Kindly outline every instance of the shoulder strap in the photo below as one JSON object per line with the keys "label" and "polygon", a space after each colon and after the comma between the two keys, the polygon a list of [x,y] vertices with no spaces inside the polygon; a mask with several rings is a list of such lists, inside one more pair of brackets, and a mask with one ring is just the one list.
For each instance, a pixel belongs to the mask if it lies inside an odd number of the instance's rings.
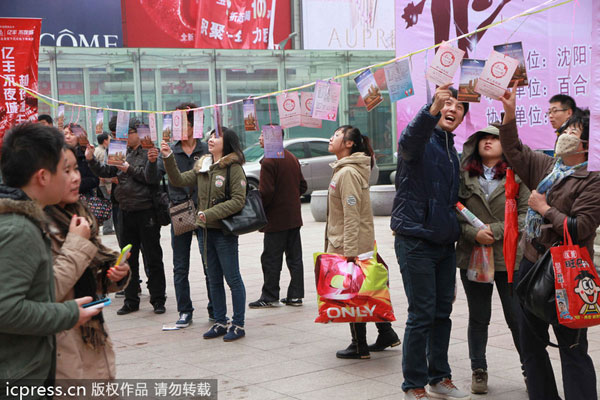
{"label": "shoulder strap", "polygon": [[230,165],[228,165],[227,168],[226,178],[225,197],[226,199],[230,199],[231,198],[230,183]]}

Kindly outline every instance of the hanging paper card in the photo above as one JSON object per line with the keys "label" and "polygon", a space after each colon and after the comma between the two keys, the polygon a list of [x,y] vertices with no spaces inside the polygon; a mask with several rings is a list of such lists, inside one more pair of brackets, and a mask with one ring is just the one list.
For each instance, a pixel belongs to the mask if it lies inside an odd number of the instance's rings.
{"label": "hanging paper card", "polygon": [[116,136],[117,138],[121,139],[125,139],[128,137],[129,125],[129,112],[125,111],[119,111],[117,115]]}
{"label": "hanging paper card", "polygon": [[313,98],[313,92],[301,92],[300,95],[301,121],[301,126],[305,127],[314,128],[322,128],[322,120],[314,118],[312,118]]}
{"label": "hanging paper card", "polygon": [[193,137],[199,139],[203,137],[204,121],[204,111],[205,110],[202,109],[198,110],[194,110],[194,120],[193,133]]}
{"label": "hanging paper card", "polygon": [[300,102],[298,92],[287,93],[287,92],[277,96],[276,100],[277,100],[280,124],[282,128],[288,128],[298,126],[301,124],[301,115]]}
{"label": "hanging paper card", "polygon": [[138,135],[141,142],[142,148],[146,149],[150,149],[154,147],[155,147],[151,137],[151,130],[149,126],[145,125],[138,125],[137,130]]}
{"label": "hanging paper card", "polygon": [[108,159],[107,164],[110,165],[117,165],[115,166],[123,165],[126,159],[127,145],[127,141],[121,140],[110,140],[108,148]]}
{"label": "hanging paper card", "polygon": [[496,45],[492,48],[496,51],[518,60],[518,64],[509,84],[510,88],[514,85],[515,81],[518,82],[517,86],[528,86],[528,81],[527,72],[525,64],[524,53],[522,45],[522,42],[515,42],[507,44],[500,45]]}
{"label": "hanging paper card", "polygon": [[431,64],[428,68],[426,74],[426,79],[437,85],[441,86],[453,82],[454,76],[464,56],[465,52],[462,50],[443,44],[438,49]]}
{"label": "hanging paper card", "polygon": [[155,113],[151,113],[150,115],[149,113],[149,121],[150,137],[153,142],[157,141],[157,134],[156,119],[156,115]]}
{"label": "hanging paper card", "polygon": [[254,99],[244,99],[243,102],[244,126],[245,131],[258,131],[259,129]]}
{"label": "hanging paper card", "polygon": [[98,110],[96,115],[95,130],[95,131],[97,135],[102,133],[103,131],[103,126],[104,114],[103,110]]}
{"label": "hanging paper card", "polygon": [[82,127],[78,125],[72,125],[71,128],[73,134],[77,137],[79,146],[85,147],[90,144],[86,133]]}
{"label": "hanging paper card", "polygon": [[65,106],[63,104],[59,104],[58,106],[57,117],[57,125],[60,130],[62,130],[64,127],[65,110]]}
{"label": "hanging paper card", "polygon": [[518,64],[518,60],[498,52],[492,50],[492,51],[475,86],[475,91],[493,99],[498,99],[503,96]]}
{"label": "hanging paper card", "polygon": [[181,111],[182,117],[182,140],[187,140],[188,138],[188,111]]}
{"label": "hanging paper card", "polygon": [[173,117],[173,140],[178,141],[182,140],[182,111],[176,111],[172,113]]}
{"label": "hanging paper card", "polygon": [[354,79],[361,96],[365,104],[367,111],[370,111],[383,101],[383,98],[374,76],[371,70],[367,69],[361,73]]}
{"label": "hanging paper card", "polygon": [[463,59],[461,63],[461,72],[457,100],[463,102],[480,102],[481,95],[475,91],[475,86],[483,70],[486,60],[468,59]]}
{"label": "hanging paper card", "polygon": [[221,124],[220,117],[220,112],[218,107],[214,107],[213,112],[213,117],[215,136],[217,138],[222,136]]}
{"label": "hanging paper card", "polygon": [[414,90],[410,73],[409,59],[403,59],[384,67],[385,76],[391,102],[395,102],[401,99],[414,95]]}
{"label": "hanging paper card", "polygon": [[167,114],[163,115],[163,123],[162,140],[167,142],[171,142],[172,124],[172,118],[173,118],[171,114]]}
{"label": "hanging paper card", "polygon": [[283,143],[283,132],[281,126],[268,125],[264,125],[262,128],[263,141],[264,145],[264,158],[284,158]]}
{"label": "hanging paper card", "polygon": [[315,85],[313,106],[312,117],[324,120],[336,121],[340,98],[341,84],[333,81],[327,81],[317,80]]}
{"label": "hanging paper card", "polygon": [[91,131],[93,129],[92,120],[92,116],[91,109],[87,108],[86,109],[86,129],[87,131]]}

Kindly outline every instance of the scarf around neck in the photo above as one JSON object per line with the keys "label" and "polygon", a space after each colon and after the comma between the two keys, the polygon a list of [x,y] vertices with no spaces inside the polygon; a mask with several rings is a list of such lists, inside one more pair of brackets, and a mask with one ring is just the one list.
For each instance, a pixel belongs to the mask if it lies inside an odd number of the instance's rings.
{"label": "scarf around neck", "polygon": [[[558,158],[550,174],[543,179],[538,185],[536,189],[539,194],[548,194],[553,187],[559,183],[565,178],[575,173],[577,169],[587,166],[587,161],[574,166],[570,166],[564,165],[562,158]],[[541,235],[541,227],[543,223],[543,217],[536,211],[529,207],[526,214],[525,227],[527,238],[531,240],[537,238]]]}

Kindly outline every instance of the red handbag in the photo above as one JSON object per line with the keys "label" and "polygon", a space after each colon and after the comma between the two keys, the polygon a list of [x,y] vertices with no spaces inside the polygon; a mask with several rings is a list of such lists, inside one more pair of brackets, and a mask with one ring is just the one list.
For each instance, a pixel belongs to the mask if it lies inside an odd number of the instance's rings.
{"label": "red handbag", "polygon": [[600,306],[599,302],[600,292],[600,280],[587,248],[574,244],[568,228],[566,218],[564,224],[564,231],[565,245],[550,248],[554,268],[556,306],[559,324],[573,329],[586,328],[600,324]]}

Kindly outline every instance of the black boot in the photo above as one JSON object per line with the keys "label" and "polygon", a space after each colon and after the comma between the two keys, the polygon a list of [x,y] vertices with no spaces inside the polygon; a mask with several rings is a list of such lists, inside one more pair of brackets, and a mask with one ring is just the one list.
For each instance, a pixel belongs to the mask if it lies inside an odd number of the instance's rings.
{"label": "black boot", "polygon": [[378,331],[378,336],[375,343],[368,346],[369,351],[377,352],[385,350],[388,347],[395,347],[401,344],[401,342],[398,336],[392,328],[390,323],[384,322],[376,323]]}
{"label": "black boot", "polygon": [[345,350],[341,350],[336,352],[336,357],[344,359],[369,359],[370,357],[368,346],[366,340],[366,323],[350,323],[350,327],[352,336],[352,342]]}

